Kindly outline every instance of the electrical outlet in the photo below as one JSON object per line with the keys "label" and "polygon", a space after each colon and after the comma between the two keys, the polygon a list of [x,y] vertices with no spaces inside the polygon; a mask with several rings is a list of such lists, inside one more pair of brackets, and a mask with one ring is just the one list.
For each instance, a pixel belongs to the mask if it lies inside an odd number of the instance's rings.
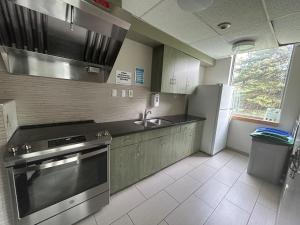
{"label": "electrical outlet", "polygon": [[112,97],[117,97],[117,93],[118,95],[117,90],[117,89],[112,89]]}
{"label": "electrical outlet", "polygon": [[128,97],[133,98],[133,90],[128,90]]}
{"label": "electrical outlet", "polygon": [[122,90],[121,95],[121,97],[126,97],[126,90]]}

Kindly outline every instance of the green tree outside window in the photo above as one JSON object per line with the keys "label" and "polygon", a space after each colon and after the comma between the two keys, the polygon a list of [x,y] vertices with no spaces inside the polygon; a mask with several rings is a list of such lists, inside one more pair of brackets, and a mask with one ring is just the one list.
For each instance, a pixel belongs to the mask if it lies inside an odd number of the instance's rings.
{"label": "green tree outside window", "polygon": [[[283,96],[288,73],[291,56],[293,49],[293,45],[285,46],[274,49],[270,49],[253,52],[239,54],[235,55],[235,59],[232,77],[232,84],[235,88],[233,108],[234,108],[233,112],[235,115],[239,115],[261,119],[266,119],[266,113],[276,112],[280,114],[281,104]],[[274,119],[279,121],[279,117]]]}

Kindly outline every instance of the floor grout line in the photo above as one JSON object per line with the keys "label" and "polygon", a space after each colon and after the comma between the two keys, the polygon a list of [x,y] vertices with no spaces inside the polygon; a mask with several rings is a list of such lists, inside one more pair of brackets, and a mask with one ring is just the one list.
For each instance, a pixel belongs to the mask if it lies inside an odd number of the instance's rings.
{"label": "floor grout line", "polygon": [[247,225],[248,225],[252,216],[254,210],[256,206],[261,192],[262,186],[262,184],[259,190],[259,193],[258,194],[254,205],[251,212],[247,222]]}
{"label": "floor grout line", "polygon": [[[110,223],[111,224],[115,222],[125,215],[127,215],[133,224],[135,225],[132,219],[129,214],[131,212],[138,207],[150,199],[162,192],[164,192],[179,204],[167,214],[158,224],[164,221],[167,224],[166,218],[171,214],[179,207],[182,205],[189,199],[193,196],[200,200],[210,208],[212,209],[212,211],[203,224],[207,224],[208,221],[215,212],[216,210],[225,199],[235,206],[249,214],[249,217],[246,224],[248,224],[253,213],[254,209],[258,203],[258,200],[262,190],[264,183],[260,184],[259,192],[256,198],[255,203],[250,213],[229,200],[226,199],[229,193],[239,180],[246,170],[238,171],[229,167],[226,167],[231,161],[239,156],[233,155],[228,161],[218,168],[213,167],[204,163],[213,158],[213,156],[206,160],[202,162],[198,165],[194,166],[185,162],[182,163],[189,166],[193,168],[180,177],[176,179],[171,176],[163,171],[168,167],[158,172],[162,172],[165,175],[172,179],[172,182],[148,198],[143,192],[137,185],[139,182],[133,185],[138,191],[145,199],[138,204],[123,215],[118,218]],[[198,190],[210,181],[210,180],[215,179],[216,174],[225,167],[230,169],[234,171],[239,173],[239,175],[232,185],[230,186],[218,180],[217,181],[229,187],[227,191],[224,195],[220,201],[216,206],[217,207],[212,207],[206,202],[200,198],[195,194]],[[192,179],[201,185],[192,192],[188,196],[184,201],[180,202],[174,198],[171,194],[166,191],[167,188],[172,185],[176,182],[184,177],[188,177]],[[208,178],[205,182],[201,183],[196,179],[189,175],[191,172],[204,165],[217,170]],[[183,161],[187,157],[171,165],[172,166]],[[241,182],[250,187],[256,188],[245,182]],[[94,219],[97,225],[98,224],[96,219],[94,215]]]}
{"label": "floor grout line", "polygon": [[126,214],[129,218],[133,225],[135,225],[132,219],[128,213],[126,213]]}
{"label": "floor grout line", "polygon": [[138,191],[139,192],[140,192],[142,196],[146,199],[150,199],[147,197],[146,196],[142,191],[141,191],[137,185],[138,184],[134,184],[134,186]]}
{"label": "floor grout line", "polygon": [[93,217],[96,225],[98,225],[98,223],[93,213]]}
{"label": "floor grout line", "polygon": [[[242,172],[233,184],[232,186],[229,186],[229,188],[226,193],[218,204],[210,215],[211,216],[208,216],[206,220],[203,224],[204,225],[208,222],[209,219],[213,214],[219,206],[224,200],[229,192],[230,192],[234,185],[239,179],[242,175],[244,173]],[[227,163],[223,166],[224,167],[225,167]],[[228,162],[229,163],[231,160]]]}
{"label": "floor grout line", "polygon": [[181,203],[176,199],[169,193],[165,190],[161,190],[164,191],[166,193],[180,205]]}
{"label": "floor grout line", "polygon": [[[215,168],[213,169],[216,169],[216,172],[209,178],[203,183],[194,191],[186,198],[183,202],[179,203],[179,205],[170,212],[167,215],[163,220],[164,220],[174,211],[181,205],[189,199],[192,195],[204,202],[209,208],[214,209],[211,207],[206,203],[195,195],[195,191],[196,192],[211,179],[212,179],[217,172],[222,168],[224,167],[226,163],[225,162],[224,166],[219,168],[220,169]],[[195,168],[195,169],[200,167],[204,162],[200,164]],[[213,209],[212,212],[208,217],[209,219],[210,215],[215,211]],[[191,176],[188,174],[184,175],[187,176]],[[191,177],[194,181],[195,179]],[[199,182],[196,180],[199,184],[201,182]],[[230,161],[229,159],[228,163]],[[190,170],[189,174],[191,172]],[[169,194],[167,191],[166,192]]]}

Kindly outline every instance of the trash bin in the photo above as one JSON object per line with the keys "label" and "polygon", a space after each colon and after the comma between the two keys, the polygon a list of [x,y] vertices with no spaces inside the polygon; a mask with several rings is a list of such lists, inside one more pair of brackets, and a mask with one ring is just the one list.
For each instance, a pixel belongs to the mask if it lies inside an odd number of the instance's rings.
{"label": "trash bin", "polygon": [[281,130],[269,128],[258,128],[251,134],[252,138],[252,143],[249,162],[247,172],[250,174],[276,184],[280,183],[287,164],[288,158],[293,145],[294,140],[291,134],[287,132]]}

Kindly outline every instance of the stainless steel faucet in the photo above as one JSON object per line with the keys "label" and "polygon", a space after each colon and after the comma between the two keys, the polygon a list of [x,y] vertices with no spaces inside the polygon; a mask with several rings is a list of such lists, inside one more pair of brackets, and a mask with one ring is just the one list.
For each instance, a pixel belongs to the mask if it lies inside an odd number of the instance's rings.
{"label": "stainless steel faucet", "polygon": [[143,119],[145,125],[147,121],[147,116],[148,114],[152,114],[153,113],[149,110],[145,109]]}

